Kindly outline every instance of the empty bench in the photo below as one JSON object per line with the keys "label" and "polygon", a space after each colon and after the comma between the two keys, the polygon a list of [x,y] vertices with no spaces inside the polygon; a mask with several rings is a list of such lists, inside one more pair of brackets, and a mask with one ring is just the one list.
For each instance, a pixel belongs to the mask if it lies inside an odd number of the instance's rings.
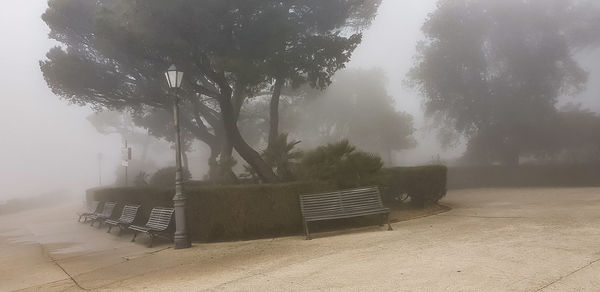
{"label": "empty bench", "polygon": [[87,210],[84,212],[78,213],[79,218],[77,222],[81,222],[82,218],[84,218],[84,223],[86,223],[88,219],[88,217],[99,211],[100,202],[98,201],[87,201],[86,204]]}
{"label": "empty bench", "polygon": [[112,227],[119,227],[119,236],[123,230],[127,229],[134,221],[138,212],[140,205],[124,205],[121,216],[117,220],[110,219],[106,219],[104,223],[109,224],[109,227],[106,233],[110,233]]}
{"label": "empty bench", "polygon": [[334,192],[315,194],[300,195],[300,203],[303,220],[306,239],[311,239],[308,227],[309,222],[338,219],[380,214],[382,217],[381,226],[387,221],[388,230],[392,230],[389,220],[389,209],[383,205],[378,187],[369,187],[367,188],[362,188],[343,190]]}
{"label": "empty bench", "polygon": [[104,204],[102,212],[99,213],[97,212],[87,217],[87,219],[91,219],[91,226],[93,226],[95,222],[99,222],[99,228],[101,227],[103,222],[107,219],[111,218],[114,209],[116,205],[116,203],[112,202],[106,202]]}
{"label": "empty bench", "polygon": [[150,238],[149,247],[152,247],[154,238],[159,235],[164,235],[168,234],[171,241],[173,241],[173,237],[171,235],[167,230],[170,224],[172,216],[174,212],[174,208],[169,208],[157,207],[152,209],[147,223],[143,226],[134,225],[130,225],[129,228],[134,231],[134,235],[131,241],[134,242],[136,238],[138,232],[147,233]]}

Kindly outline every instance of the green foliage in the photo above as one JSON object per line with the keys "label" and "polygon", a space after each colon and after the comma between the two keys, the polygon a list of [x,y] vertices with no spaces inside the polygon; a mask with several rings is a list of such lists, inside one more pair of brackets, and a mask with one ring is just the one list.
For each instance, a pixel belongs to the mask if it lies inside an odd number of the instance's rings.
{"label": "green foliage", "polygon": [[420,207],[436,203],[445,196],[447,189],[447,167],[440,165],[434,165],[430,166],[408,167],[387,168],[382,170],[373,182],[381,186],[384,200],[388,204],[392,205],[394,196],[406,193],[410,198],[412,204]]}
{"label": "green foliage", "polygon": [[386,75],[381,69],[363,70],[354,69],[337,73],[332,84],[324,91],[319,91],[303,88],[299,91],[305,90],[307,98],[296,100],[293,104],[282,108],[282,113],[288,117],[282,124],[282,128],[290,132],[303,141],[304,147],[313,147],[327,143],[348,139],[354,145],[365,152],[376,153],[382,157],[386,164],[393,164],[392,160],[393,152],[413,148],[416,144],[413,134],[414,130],[412,116],[406,112],[396,111],[393,98],[386,90]]}
{"label": "green foliage", "polygon": [[[283,184],[238,185],[234,186],[211,186],[201,182],[192,182],[184,186],[188,207],[188,227],[193,240],[202,241],[235,240],[298,234],[302,232],[302,221],[298,195],[327,192],[341,189],[337,182],[308,181]],[[446,192],[446,166],[426,166],[419,167],[385,169],[361,182],[361,186],[379,185],[385,204],[389,207],[393,207],[392,196],[404,192],[410,195],[413,203],[421,206],[437,202]],[[152,208],[157,206],[172,207],[173,186],[166,188],[157,187],[95,188],[87,191],[87,200],[116,201],[122,205],[126,203],[142,205],[140,222],[145,222]],[[356,220],[347,221],[354,226],[363,222],[369,222],[374,218],[362,217]],[[341,152],[347,153],[341,148]]]}
{"label": "green foliage", "polygon": [[288,134],[284,133],[285,134],[280,134],[262,154],[265,161],[270,165],[275,168],[277,174],[282,181],[291,181],[295,179],[293,171],[296,167],[297,161],[303,154],[299,151],[295,150],[295,146],[302,141],[292,141],[288,142]]}
{"label": "green foliage", "polygon": [[[279,1],[262,0],[254,1],[238,0],[216,1],[175,0],[171,1],[50,0],[42,18],[50,29],[49,36],[61,44],[49,51],[40,66],[46,81],[54,93],[74,104],[91,106],[98,110],[105,108],[115,109],[132,108],[141,113],[135,122],[150,129],[152,134],[170,138],[169,123],[161,122],[164,118],[152,108],[171,109],[172,97],[164,79],[163,72],[173,61],[185,74],[183,85],[179,92],[189,103],[182,102],[181,121],[183,131],[206,143],[217,157],[225,137],[235,137],[229,141],[240,155],[251,165],[263,180],[276,180],[273,173],[240,136],[237,128],[238,110],[252,93],[269,87],[274,79],[282,79],[294,84],[306,84],[318,88],[326,87],[335,73],[344,67],[361,40],[361,32],[374,17],[381,0]],[[204,103],[206,95],[212,99]]]}
{"label": "green foliage", "polygon": [[139,187],[147,186],[148,184],[147,180],[148,180],[149,175],[145,172],[144,171],[140,171],[136,176],[134,180],[134,186]]}
{"label": "green foliage", "polygon": [[314,180],[333,181],[340,187],[348,187],[359,186],[370,180],[381,168],[383,164],[380,158],[376,155],[359,151],[346,140],[337,143],[329,144],[317,148],[304,154],[299,167],[299,174],[302,179]]}
{"label": "green foliage", "polygon": [[[303,194],[324,192],[333,190],[334,186],[321,182],[304,182],[300,183],[248,185],[238,186],[224,186],[186,187],[185,192],[187,197],[188,213],[188,226],[191,238],[198,241],[236,240],[297,234],[302,232],[302,219],[300,211],[298,195]],[[159,188],[99,188],[88,190],[87,200],[114,201],[122,203],[142,204],[142,208],[140,221],[147,220],[151,208],[157,206],[172,206],[173,189]]]}
{"label": "green foliage", "polygon": [[[156,187],[169,187],[175,185],[175,180],[176,168],[172,166],[168,167],[162,168],[155,172],[150,179],[149,184]],[[184,182],[189,180],[191,178],[191,174],[188,169],[183,168],[182,173]]]}
{"label": "green foliage", "polygon": [[[480,163],[494,163],[515,164],[523,154],[535,154],[546,150],[552,139],[553,121],[556,117],[556,104],[559,97],[576,93],[585,86],[587,75],[577,62],[574,53],[577,49],[598,44],[599,39],[596,17],[600,11],[596,1],[584,0],[559,0],[537,1],[505,0],[467,0],[451,1],[441,0],[435,12],[430,15],[422,28],[427,40],[419,44],[416,64],[409,74],[409,82],[422,93],[427,114],[435,119],[438,125],[456,130],[459,135],[467,136],[469,142],[467,154]],[[454,141],[445,134],[446,142]]]}
{"label": "green foliage", "polygon": [[561,164],[526,165],[512,166],[469,166],[453,167],[449,169],[448,182],[448,188],[453,189],[476,188],[503,187],[596,187],[600,186],[600,164],[596,163],[588,164],[566,164]]}

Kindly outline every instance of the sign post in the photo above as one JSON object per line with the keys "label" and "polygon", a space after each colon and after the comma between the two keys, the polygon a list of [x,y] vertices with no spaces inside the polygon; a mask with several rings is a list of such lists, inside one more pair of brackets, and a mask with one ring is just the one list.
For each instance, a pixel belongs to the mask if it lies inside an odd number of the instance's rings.
{"label": "sign post", "polygon": [[132,151],[130,147],[128,147],[128,143],[126,139],[125,142],[125,148],[121,148],[121,157],[122,161],[121,164],[124,168],[125,176],[125,186],[128,186],[128,176],[127,169],[128,171],[129,162],[131,159],[132,155]]}

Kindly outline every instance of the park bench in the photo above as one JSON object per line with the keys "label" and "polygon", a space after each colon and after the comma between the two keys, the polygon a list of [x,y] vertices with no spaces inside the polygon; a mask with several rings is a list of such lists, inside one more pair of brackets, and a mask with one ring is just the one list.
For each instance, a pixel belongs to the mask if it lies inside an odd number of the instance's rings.
{"label": "park bench", "polygon": [[82,218],[84,218],[84,223],[86,223],[89,216],[93,215],[94,213],[99,211],[100,202],[98,201],[88,201],[87,200],[86,205],[87,210],[84,212],[78,213],[79,219],[78,217],[78,222],[81,222]]}
{"label": "park bench", "polygon": [[338,219],[381,214],[382,218],[381,227],[387,220],[388,230],[392,230],[389,220],[389,209],[383,206],[379,190],[377,187],[351,189],[325,193],[300,195],[300,203],[306,238],[307,240],[311,239],[308,227],[309,222]]}
{"label": "park bench", "polygon": [[104,204],[102,212],[99,213],[97,212],[87,217],[91,220],[91,226],[93,226],[95,222],[99,222],[99,224],[98,228],[100,228],[105,220],[111,218],[114,209],[116,205],[116,203],[112,202],[106,202]]}
{"label": "park bench", "polygon": [[173,237],[167,230],[170,225],[171,219],[174,212],[174,208],[155,207],[151,211],[148,221],[144,226],[130,225],[129,228],[134,231],[134,235],[131,241],[134,242],[136,238],[138,232],[147,233],[150,238],[149,247],[153,247],[153,241],[155,236],[168,234],[171,241],[173,241]]}
{"label": "park bench", "polygon": [[113,227],[119,227],[119,235],[126,229],[132,224],[135,219],[139,209],[140,205],[124,205],[120,218],[116,219],[106,219],[104,223],[109,224],[109,229],[108,227],[107,233],[109,233]]}

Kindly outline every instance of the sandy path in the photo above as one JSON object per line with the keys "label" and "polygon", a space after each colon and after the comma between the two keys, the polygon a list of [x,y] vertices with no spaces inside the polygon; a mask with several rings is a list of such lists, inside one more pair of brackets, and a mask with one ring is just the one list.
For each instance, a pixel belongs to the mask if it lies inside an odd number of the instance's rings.
{"label": "sandy path", "polygon": [[[301,236],[244,242],[196,244],[191,249],[176,251],[164,244],[152,249],[128,242],[129,236],[120,238],[80,224],[73,224],[73,214],[63,210],[63,220],[56,220],[56,211],[47,213],[46,221],[28,224],[15,230],[14,223],[6,220],[7,216],[0,217],[0,265],[4,270],[22,256],[30,260],[18,260],[21,270],[11,270],[12,276],[5,276],[5,270],[0,271],[0,290],[12,290],[17,288],[69,290],[79,289],[75,283],[86,289],[127,290],[263,290],[324,290],[457,291],[598,291],[600,287],[600,210],[600,188],[531,189],[485,189],[453,191],[442,202],[454,208],[448,213],[392,224],[395,230],[388,232],[385,228],[373,227],[342,231],[335,234],[318,234],[316,239],[307,242]],[[41,260],[43,253],[33,254],[36,247],[43,246],[62,269],[51,261]],[[62,229],[58,236],[50,236],[50,229]],[[62,238],[70,244],[57,244],[57,238]],[[16,242],[28,240],[34,243],[27,245]],[[11,220],[17,220],[20,215],[10,215]],[[32,276],[23,277],[24,271]],[[4,252],[5,248],[14,252]]]}

